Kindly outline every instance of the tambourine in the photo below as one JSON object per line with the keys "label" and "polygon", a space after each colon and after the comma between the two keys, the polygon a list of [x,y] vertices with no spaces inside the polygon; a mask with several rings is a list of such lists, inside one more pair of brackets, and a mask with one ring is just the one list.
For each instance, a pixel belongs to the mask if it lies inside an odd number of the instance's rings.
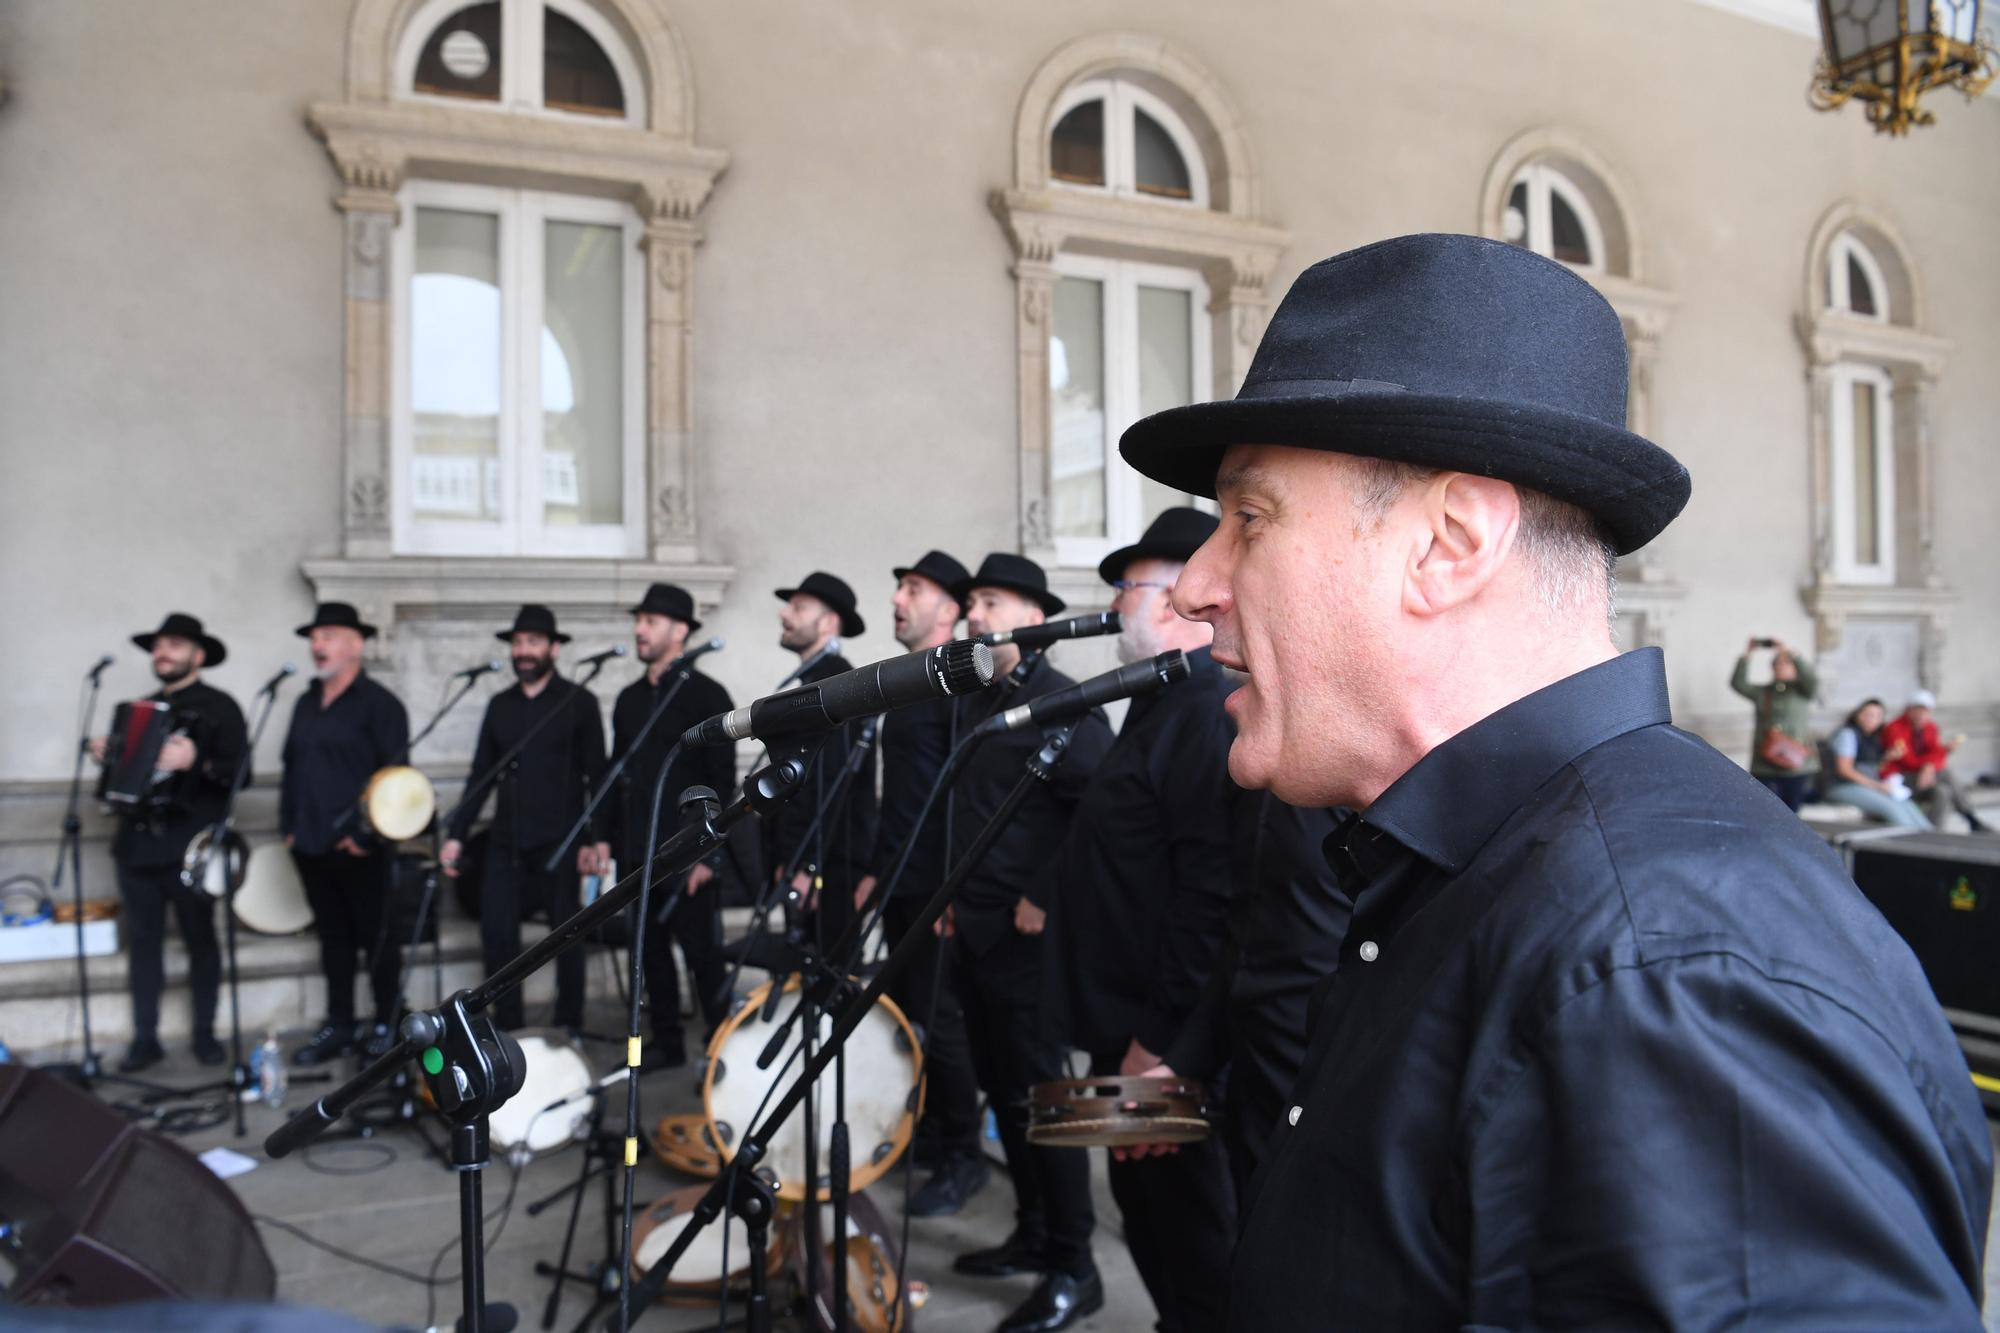
{"label": "tambourine", "polygon": [[1056,1147],[1116,1147],[1197,1142],[1208,1137],[1211,1131],[1202,1084],[1194,1080],[1177,1077],[1109,1076],[1048,1082],[1034,1085],[1030,1094],[1027,1139],[1032,1144]]}
{"label": "tambourine", "polygon": [[656,1156],[667,1166],[701,1178],[712,1179],[720,1173],[721,1159],[702,1112],[666,1115],[658,1121],[651,1143]]}

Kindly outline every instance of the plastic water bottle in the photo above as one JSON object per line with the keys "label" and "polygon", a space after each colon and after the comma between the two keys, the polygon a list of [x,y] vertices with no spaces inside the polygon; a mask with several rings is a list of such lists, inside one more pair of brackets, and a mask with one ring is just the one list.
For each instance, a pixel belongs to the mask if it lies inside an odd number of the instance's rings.
{"label": "plastic water bottle", "polygon": [[285,1060],[274,1031],[271,1031],[254,1053],[252,1061],[254,1077],[258,1087],[260,1100],[274,1108],[281,1107],[287,1086],[287,1076]]}

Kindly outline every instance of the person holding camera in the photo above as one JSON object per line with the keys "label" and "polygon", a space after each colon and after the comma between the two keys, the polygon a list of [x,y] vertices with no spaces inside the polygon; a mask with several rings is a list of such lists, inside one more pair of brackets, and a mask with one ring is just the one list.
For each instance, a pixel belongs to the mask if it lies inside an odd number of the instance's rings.
{"label": "person holding camera", "polygon": [[[1730,688],[1753,703],[1755,713],[1750,773],[1796,814],[1811,794],[1820,770],[1819,756],[1811,738],[1810,710],[1819,685],[1811,662],[1776,638],[1752,638],[1735,665]],[[1759,649],[1772,649],[1772,680],[1754,686],[1750,681],[1750,654]]]}

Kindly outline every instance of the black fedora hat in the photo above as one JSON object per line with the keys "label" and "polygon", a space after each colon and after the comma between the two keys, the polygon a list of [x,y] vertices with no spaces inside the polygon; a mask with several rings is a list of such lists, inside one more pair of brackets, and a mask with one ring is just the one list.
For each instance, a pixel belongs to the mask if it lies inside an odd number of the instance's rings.
{"label": "black fedora hat", "polygon": [[972,590],[982,587],[996,587],[1016,593],[1038,604],[1046,615],[1054,615],[1065,609],[1066,603],[1048,590],[1046,573],[1039,564],[1023,556],[1002,552],[987,554],[976,573],[963,580],[954,591],[961,605],[968,605]]}
{"label": "black fedora hat", "polygon": [[157,638],[162,636],[179,637],[196,643],[204,650],[204,667],[219,666],[226,658],[226,647],[222,641],[207,634],[201,621],[196,617],[180,612],[170,612],[154,632],[131,635],[131,642],[141,649],[150,653]]}
{"label": "black fedora hat", "polygon": [[335,601],[318,604],[312,620],[294,631],[301,637],[309,637],[314,629],[322,627],[335,627],[353,629],[365,639],[376,637],[377,629],[374,625],[363,622],[355,608],[350,603]]}
{"label": "black fedora hat", "polygon": [[1135,560],[1150,558],[1185,563],[1219,526],[1219,519],[1214,515],[1191,506],[1181,506],[1163,510],[1150,524],[1138,542],[1115,550],[1100,563],[1098,571],[1103,582],[1112,583],[1121,578],[1126,567]]}
{"label": "black fedora hat", "polygon": [[548,607],[537,604],[524,604],[517,613],[513,626],[508,630],[496,633],[496,638],[504,642],[510,641],[513,635],[526,632],[542,634],[559,644],[569,642],[571,636],[558,632],[556,618]]}
{"label": "black fedora hat", "polygon": [[1595,516],[1622,555],[1647,543],[1681,511],[1691,493],[1688,473],[1668,452],[1625,429],[1628,355],[1620,319],[1596,289],[1566,266],[1504,242],[1468,236],[1425,234],[1388,240],[1322,261],[1299,275],[1276,311],[1236,399],[1178,407],[1139,420],[1122,435],[1121,454],[1139,472],[1170,486],[1211,497],[1220,456],[1232,444],[1274,444],[1324,450],[1498,477],[1576,505]]}
{"label": "black fedora hat", "polygon": [[857,611],[855,596],[850,586],[838,577],[819,571],[813,571],[794,588],[782,588],[774,591],[779,600],[789,601],[793,596],[802,593],[815,597],[838,614],[840,621],[840,632],[843,637],[855,637],[865,633],[865,623]]}
{"label": "black fedora hat", "polygon": [[912,566],[894,568],[891,573],[899,581],[907,575],[916,574],[937,584],[956,600],[962,602],[958,590],[961,584],[971,576],[960,562],[948,554],[938,550],[931,550]]}
{"label": "black fedora hat", "polygon": [[685,622],[690,634],[699,629],[701,623],[695,616],[696,607],[694,599],[686,589],[669,583],[652,583],[647,589],[640,603],[630,609],[632,614],[658,614]]}

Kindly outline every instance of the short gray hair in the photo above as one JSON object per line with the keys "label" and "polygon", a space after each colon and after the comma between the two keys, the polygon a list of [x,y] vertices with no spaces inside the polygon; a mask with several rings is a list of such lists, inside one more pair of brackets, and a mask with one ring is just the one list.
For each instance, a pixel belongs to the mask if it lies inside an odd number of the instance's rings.
{"label": "short gray hair", "polygon": [[[1615,629],[1617,609],[1616,550],[1595,518],[1582,508],[1525,486],[1516,486],[1522,505],[1516,545],[1534,568],[1538,599],[1550,621],[1559,620],[1603,597],[1608,622]],[[1406,463],[1349,455],[1360,476],[1355,496],[1357,534],[1377,526],[1406,487],[1437,477],[1440,470]]]}

